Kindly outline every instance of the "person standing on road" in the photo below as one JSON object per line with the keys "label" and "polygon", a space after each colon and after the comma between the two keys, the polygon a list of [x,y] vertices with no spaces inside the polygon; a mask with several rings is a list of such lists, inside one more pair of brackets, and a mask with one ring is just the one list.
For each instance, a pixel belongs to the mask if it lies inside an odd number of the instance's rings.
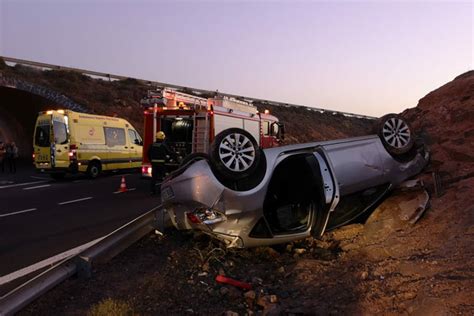
{"label": "person standing on road", "polygon": [[161,184],[166,172],[165,163],[166,159],[170,158],[170,156],[177,160],[177,155],[170,148],[165,141],[166,137],[165,133],[161,131],[156,133],[156,141],[149,147],[148,152],[148,158],[152,165],[152,177],[150,185],[151,194],[156,194],[156,184],[159,179]]}
{"label": "person standing on road", "polygon": [[5,166],[6,152],[5,145],[1,140],[0,142],[0,168],[2,173],[4,173]]}
{"label": "person standing on road", "polygon": [[6,155],[9,166],[9,169],[10,173],[16,173],[16,160],[18,157],[18,149],[15,143],[16,142],[11,142],[11,143],[7,145],[6,151]]}

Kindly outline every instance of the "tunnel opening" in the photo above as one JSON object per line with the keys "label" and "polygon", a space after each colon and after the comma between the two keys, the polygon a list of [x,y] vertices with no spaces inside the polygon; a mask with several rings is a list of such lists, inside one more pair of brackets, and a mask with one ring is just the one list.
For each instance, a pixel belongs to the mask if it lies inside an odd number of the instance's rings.
{"label": "tunnel opening", "polygon": [[4,143],[15,142],[19,151],[19,160],[26,162],[31,162],[33,142],[32,142],[36,118],[39,112],[51,109],[63,108],[58,104],[38,95],[12,88],[6,87],[0,87],[0,141],[3,141]]}

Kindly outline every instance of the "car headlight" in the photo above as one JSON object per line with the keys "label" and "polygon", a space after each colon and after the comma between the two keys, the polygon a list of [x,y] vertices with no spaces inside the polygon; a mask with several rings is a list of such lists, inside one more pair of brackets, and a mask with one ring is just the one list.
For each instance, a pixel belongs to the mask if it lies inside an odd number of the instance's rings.
{"label": "car headlight", "polygon": [[203,224],[210,225],[218,223],[226,220],[226,216],[222,213],[216,210],[209,208],[202,207],[196,209],[192,212],[186,213],[187,217],[192,223],[199,224]]}

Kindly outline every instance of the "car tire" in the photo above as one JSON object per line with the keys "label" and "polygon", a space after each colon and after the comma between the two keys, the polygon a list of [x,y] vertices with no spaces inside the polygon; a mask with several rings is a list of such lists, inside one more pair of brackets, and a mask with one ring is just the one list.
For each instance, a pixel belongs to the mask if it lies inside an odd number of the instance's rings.
{"label": "car tire", "polygon": [[93,161],[89,163],[87,170],[87,174],[89,178],[94,179],[98,177],[101,172],[101,166],[99,162],[97,161]]}
{"label": "car tire", "polygon": [[251,176],[260,164],[261,151],[254,137],[248,132],[239,128],[229,128],[219,133],[215,138],[210,147],[210,160],[217,172],[225,178],[236,181]]}
{"label": "car tire", "polygon": [[210,158],[208,154],[204,153],[194,153],[185,157],[180,163],[179,168],[180,168],[186,165],[190,162],[192,161],[203,160],[210,160]]}
{"label": "car tire", "polygon": [[379,119],[377,126],[377,133],[386,149],[391,155],[398,156],[406,154],[410,152],[414,146],[415,142],[415,137],[411,127],[407,121],[397,114],[387,114]]}

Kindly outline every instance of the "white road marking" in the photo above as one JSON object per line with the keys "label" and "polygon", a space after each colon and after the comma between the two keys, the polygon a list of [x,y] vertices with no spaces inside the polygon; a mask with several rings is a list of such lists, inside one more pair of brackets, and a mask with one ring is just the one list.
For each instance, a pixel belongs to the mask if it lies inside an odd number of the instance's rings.
{"label": "white road marking", "polygon": [[[125,191],[125,192],[130,191],[133,191],[137,189],[135,188],[130,188]],[[124,192],[118,191],[112,193],[115,194],[124,193]]]}
{"label": "white road marking", "polygon": [[46,185],[35,186],[33,187],[23,188],[23,190],[30,190],[34,189],[47,187],[51,186],[50,184],[46,184]]}
{"label": "white road marking", "polygon": [[0,189],[16,187],[21,186],[25,186],[34,184],[43,183],[47,181],[36,181],[34,182],[20,183],[16,184],[0,186]]}
{"label": "white road marking", "polygon": [[16,279],[24,276],[55,263],[66,258],[76,255],[86,249],[95,244],[105,237],[102,237],[97,239],[64,252],[44,260],[6,275],[0,277],[0,286],[10,282]]}
{"label": "white road marking", "polygon": [[45,180],[49,180],[49,178],[41,177],[34,176],[30,176],[31,178],[36,179]]}
{"label": "white road marking", "polygon": [[84,198],[68,201],[58,203],[58,205],[62,205],[78,202],[88,200],[94,198],[92,197],[88,197]]}
{"label": "white road marking", "polygon": [[30,208],[32,209],[28,209],[15,212],[5,214],[1,214],[0,217],[5,217],[19,214],[23,213],[30,212],[37,210],[36,208]]}

